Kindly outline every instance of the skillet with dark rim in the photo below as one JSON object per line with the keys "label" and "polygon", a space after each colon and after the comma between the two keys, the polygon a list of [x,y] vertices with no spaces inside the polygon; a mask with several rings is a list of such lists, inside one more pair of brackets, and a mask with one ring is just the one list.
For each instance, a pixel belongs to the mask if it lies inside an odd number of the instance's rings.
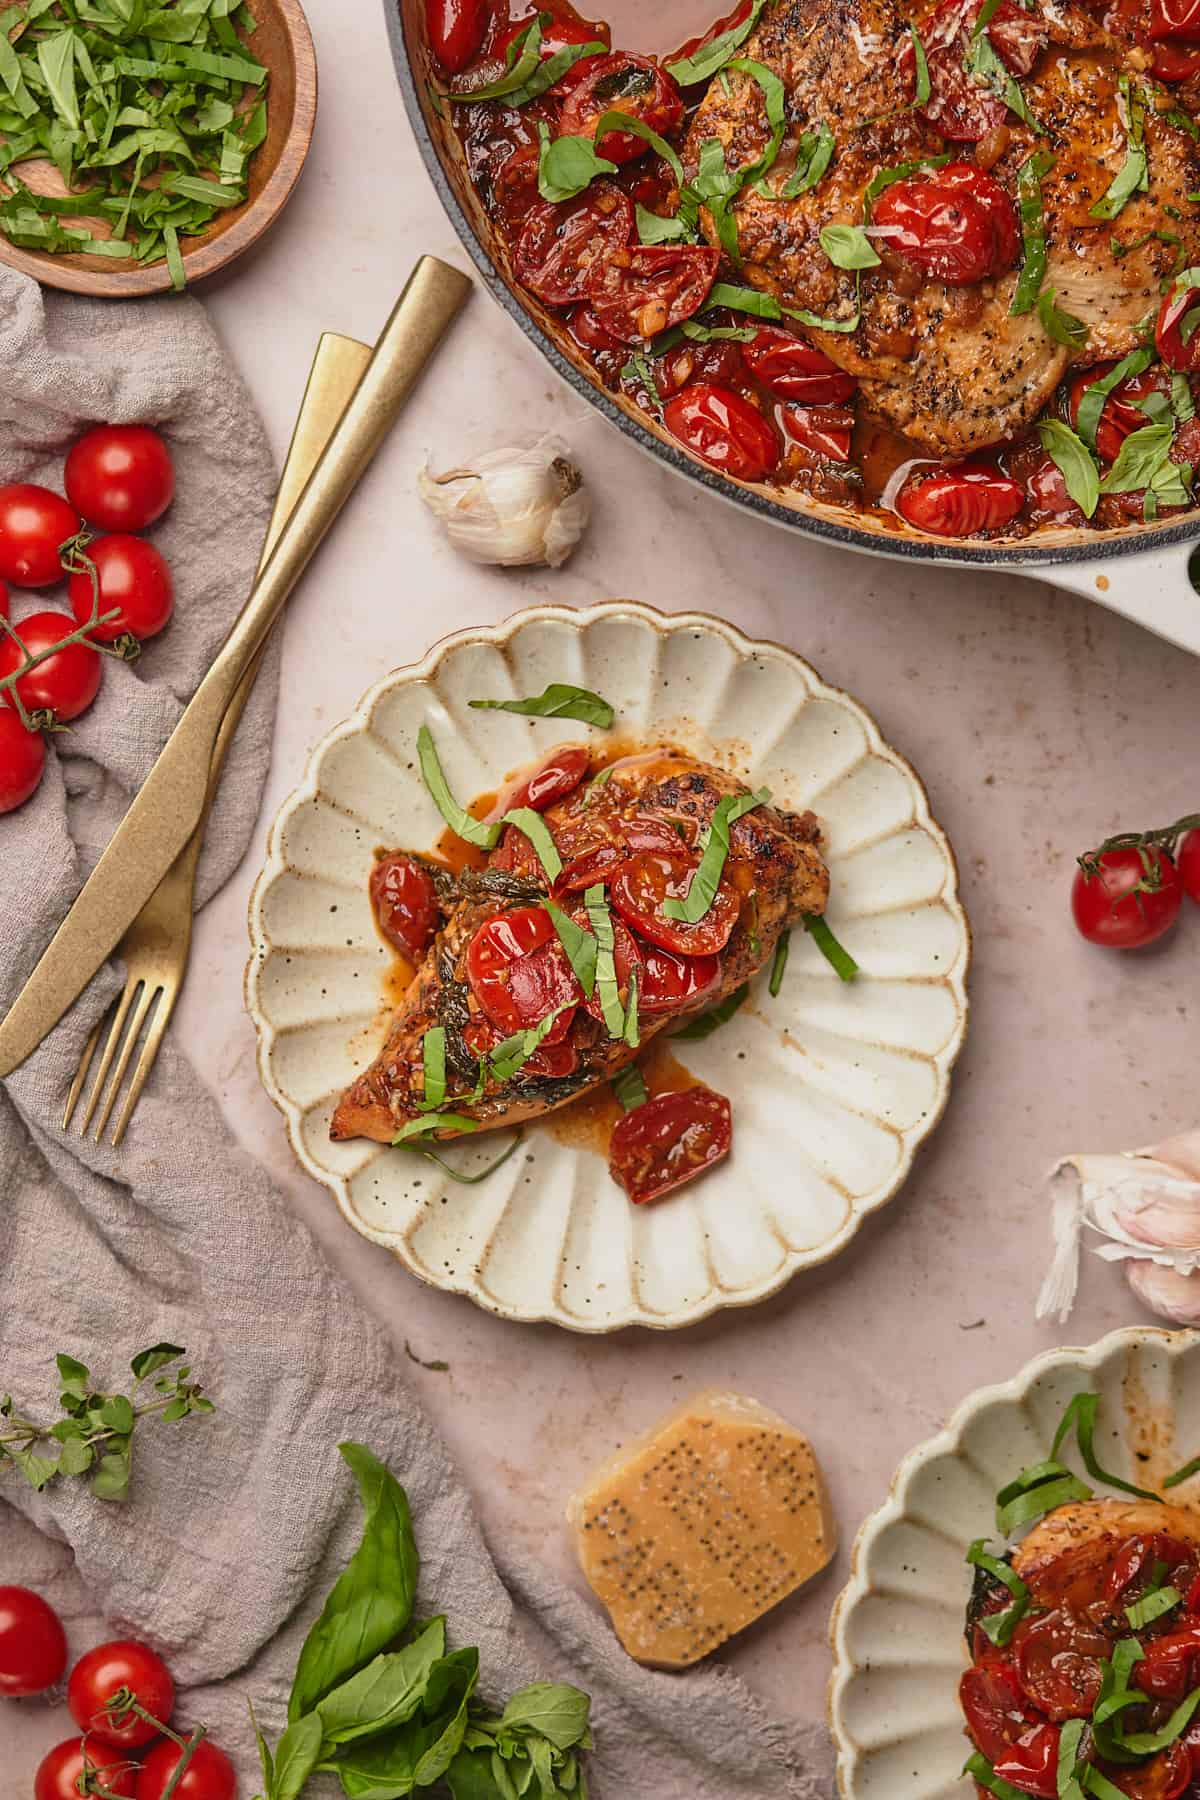
{"label": "skillet with dark rim", "polygon": [[723,499],[799,533],[869,554],[919,562],[1014,570],[1078,592],[1196,653],[1200,648],[1200,507],[1174,523],[1098,533],[1068,530],[1039,534],[1038,542],[1006,546],[893,534],[852,522],[843,510],[798,496],[786,502],[766,486],[734,482],[699,462],[634,406],[602,389],[574,356],[562,326],[531,296],[519,293],[505,276],[498,238],[470,186],[454,132],[441,115],[421,70],[423,62],[421,0],[383,0],[391,49],[408,116],[433,184],[461,240],[489,290],[562,378],[642,448]]}

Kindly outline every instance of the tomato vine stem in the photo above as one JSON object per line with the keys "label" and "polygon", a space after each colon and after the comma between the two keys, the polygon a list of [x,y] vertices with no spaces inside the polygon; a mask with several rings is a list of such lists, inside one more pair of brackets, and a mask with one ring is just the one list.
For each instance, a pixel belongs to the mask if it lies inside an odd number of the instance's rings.
{"label": "tomato vine stem", "polygon": [[0,613],[0,632],[19,646],[23,659],[19,667],[0,679],[0,705],[7,698],[17,712],[24,727],[31,731],[57,728],[44,708],[31,713],[22,700],[18,685],[35,668],[68,647],[80,643],[122,661],[134,661],[140,653],[140,643],[131,633],[125,633],[112,644],[96,641],[90,635],[99,627],[120,618],[120,607],[101,613],[99,573],[93,560],[87,556],[85,546],[90,540],[89,533],[81,531],[58,547],[61,564],[67,576],[87,572],[91,584],[92,604],[89,619],[51,646],[37,652],[30,652],[21,640],[18,629]]}

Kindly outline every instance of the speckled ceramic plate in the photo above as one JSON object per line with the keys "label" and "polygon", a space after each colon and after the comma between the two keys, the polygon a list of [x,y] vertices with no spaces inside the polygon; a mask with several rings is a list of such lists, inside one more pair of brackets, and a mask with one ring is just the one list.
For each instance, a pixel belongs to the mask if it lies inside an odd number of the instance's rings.
{"label": "speckled ceramic plate", "polygon": [[[614,602],[582,611],[537,607],[494,629],[462,633],[439,644],[421,664],[386,675],[313,754],[304,780],[277,816],[251,904],[247,1001],[258,1031],[260,1071],[304,1166],[331,1189],[348,1221],[423,1278],[507,1317],[598,1333],[634,1324],[670,1329],[774,1293],[797,1270],[827,1260],[848,1243],[864,1218],[895,1194],[943,1109],[965,1025],[969,936],[951,851],[912,769],[886,745],[864,711],[787,650],[748,640],[718,619]],[[842,984],[803,932],[794,934],[785,984],[777,1000],[761,992],[709,1040],[676,1046],[687,1067],[731,1096],[735,1118],[735,1152],[717,1171],[656,1206],[633,1209],[596,1151],[578,1147],[564,1123],[530,1129],[518,1154],[479,1186],[456,1185],[425,1159],[365,1141],[331,1144],[328,1121],[338,1093],[375,1054],[386,1030],[389,954],[373,926],[366,885],[376,846],[430,847],[442,826],[415,763],[417,729],[429,724],[458,797],[494,790],[507,772],[565,738],[603,737],[581,726],[468,709],[469,698],[538,694],[553,680],[596,689],[618,708],[616,732],[624,742],[673,742],[771,790],[780,805],[819,813],[832,873],[831,923],[863,969],[854,985]],[[452,1151],[466,1173],[494,1158],[497,1140],[485,1138]]]}
{"label": "speckled ceramic plate", "polygon": [[[863,1526],[854,1548],[851,1577],[835,1608],[830,1632],[835,1664],[830,1689],[830,1717],[838,1754],[839,1790],[846,1800],[966,1800],[975,1789],[960,1773],[970,1751],[956,1694],[965,1663],[964,1612],[971,1585],[965,1554],[971,1541],[989,1533],[996,1491],[1020,1469],[1047,1458],[1060,1417],[1074,1393],[1092,1388],[1101,1394],[1095,1447],[1103,1467],[1151,1489],[1200,1448],[1200,1335],[1143,1328],[1117,1331],[1089,1349],[1059,1349],[1037,1358],[1009,1383],[979,1390],[960,1407],[944,1432],[914,1451],[897,1470],[888,1500]],[[1179,1489],[1179,1500],[1193,1499],[1192,1486]],[[1063,1457],[1084,1473],[1076,1454]]]}

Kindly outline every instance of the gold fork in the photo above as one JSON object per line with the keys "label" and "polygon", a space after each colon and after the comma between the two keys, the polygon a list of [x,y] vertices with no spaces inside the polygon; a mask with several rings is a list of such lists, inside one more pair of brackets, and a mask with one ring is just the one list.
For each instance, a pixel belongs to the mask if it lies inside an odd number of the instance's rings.
{"label": "gold fork", "polygon": [[[135,1050],[149,1019],[149,1028],[110,1142],[120,1144],[159,1050],[185,977],[191,942],[195,879],[209,813],[225,757],[260,666],[262,651],[246,671],[226,714],[213,752],[206,808],[190,840],[118,944],[114,954],[127,966],[126,984],[118,1001],[78,1130],[85,1137],[99,1106],[95,1138],[100,1142],[119,1097]],[[261,570],[357,386],[372,354],[369,347],[355,340],[327,332],[320,340],[283,472],[259,564]],[[62,1129],[68,1129],[86,1083],[105,1023],[102,1017],[86,1043],[67,1101]]]}

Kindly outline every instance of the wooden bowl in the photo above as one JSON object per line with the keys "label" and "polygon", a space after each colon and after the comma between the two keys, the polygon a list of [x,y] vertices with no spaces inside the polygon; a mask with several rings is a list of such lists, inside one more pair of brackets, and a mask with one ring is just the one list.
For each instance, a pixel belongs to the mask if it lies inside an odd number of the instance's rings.
{"label": "wooden bowl", "polygon": [[[247,0],[258,24],[253,37],[253,53],[268,69],[268,135],[248,164],[248,198],[239,206],[217,214],[205,234],[179,240],[189,285],[226,267],[261,238],[289,200],[308,153],[314,127],[317,102],[317,64],[311,32],[299,0]],[[116,267],[110,259],[88,254],[51,253],[17,248],[0,232],[0,262],[30,275],[48,287],[107,298],[126,298],[170,290],[172,283],[165,259],[146,266]],[[21,176],[34,191],[60,196],[65,191],[56,169],[40,159],[18,165]],[[105,229],[89,219],[89,229],[102,236]]]}

